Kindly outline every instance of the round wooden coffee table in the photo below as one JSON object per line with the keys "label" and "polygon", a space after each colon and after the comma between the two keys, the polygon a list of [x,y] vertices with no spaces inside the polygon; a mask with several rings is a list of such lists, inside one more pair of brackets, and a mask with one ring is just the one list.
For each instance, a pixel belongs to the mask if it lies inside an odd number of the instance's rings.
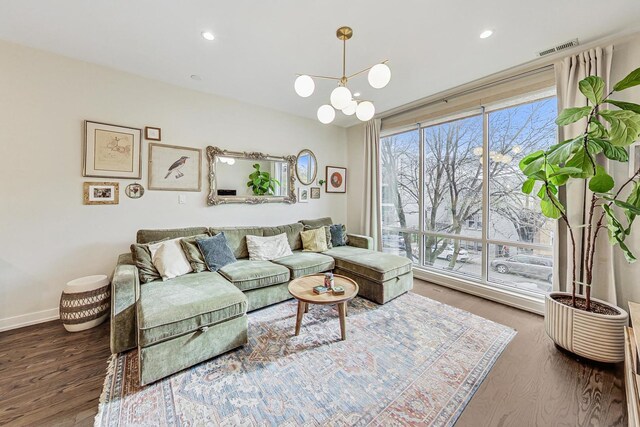
{"label": "round wooden coffee table", "polygon": [[347,302],[354,298],[357,294],[359,289],[358,284],[353,280],[347,277],[339,275],[334,275],[334,286],[342,286],[346,292],[342,295],[335,295],[330,291],[323,294],[315,294],[312,289],[316,286],[324,286],[324,274],[314,274],[295,279],[290,282],[288,286],[289,293],[298,300],[298,307],[295,331],[295,336],[299,335],[301,325],[304,313],[308,311],[308,304],[318,304],[322,305],[333,304],[337,305],[340,319],[341,339],[346,341],[346,328]]}

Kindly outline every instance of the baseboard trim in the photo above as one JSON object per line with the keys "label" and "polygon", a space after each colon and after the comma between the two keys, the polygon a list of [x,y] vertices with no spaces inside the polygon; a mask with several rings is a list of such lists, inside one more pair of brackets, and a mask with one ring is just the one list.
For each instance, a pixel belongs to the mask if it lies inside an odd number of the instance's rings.
{"label": "baseboard trim", "polygon": [[544,297],[538,298],[520,294],[497,288],[494,288],[462,279],[452,277],[416,268],[412,269],[415,278],[453,289],[467,293],[533,313],[540,315],[544,315]]}
{"label": "baseboard trim", "polygon": [[32,313],[1,319],[0,320],[0,332],[24,327],[53,320],[59,319],[59,308],[54,308],[52,309],[44,310]]}

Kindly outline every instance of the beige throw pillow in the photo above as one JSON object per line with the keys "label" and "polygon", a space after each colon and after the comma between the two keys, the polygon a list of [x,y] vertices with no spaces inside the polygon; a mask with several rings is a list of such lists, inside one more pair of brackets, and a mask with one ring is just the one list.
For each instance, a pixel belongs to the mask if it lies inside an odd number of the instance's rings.
{"label": "beige throw pillow", "polygon": [[267,237],[247,235],[246,238],[247,246],[250,260],[271,260],[288,256],[293,254],[287,238],[286,232],[275,236],[267,236]]}
{"label": "beige throw pillow", "polygon": [[157,269],[161,276],[163,281],[183,275],[192,272],[192,268],[183,251],[180,242],[181,238],[177,238],[149,245],[149,250],[151,254],[152,262]]}
{"label": "beige throw pillow", "polygon": [[325,229],[324,227],[319,228],[301,232],[301,236],[303,247],[303,251],[318,252],[323,252],[328,250]]}

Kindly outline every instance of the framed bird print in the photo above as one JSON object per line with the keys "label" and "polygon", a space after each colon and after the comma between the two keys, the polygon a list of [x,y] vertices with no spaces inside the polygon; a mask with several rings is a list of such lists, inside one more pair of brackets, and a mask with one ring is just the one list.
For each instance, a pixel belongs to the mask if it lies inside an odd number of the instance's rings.
{"label": "framed bird print", "polygon": [[141,129],[89,121],[85,121],[85,135],[83,155],[83,177],[102,177],[126,179],[141,179],[141,151]]}
{"label": "framed bird print", "polygon": [[202,151],[200,149],[178,146],[151,143],[149,144],[148,183],[148,189],[153,190],[176,191],[192,191],[197,192],[201,191],[201,155]]}

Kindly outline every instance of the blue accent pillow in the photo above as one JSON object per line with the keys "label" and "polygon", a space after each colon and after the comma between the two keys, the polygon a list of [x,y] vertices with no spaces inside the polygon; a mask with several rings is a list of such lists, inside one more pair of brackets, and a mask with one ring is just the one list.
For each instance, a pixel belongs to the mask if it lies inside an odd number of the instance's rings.
{"label": "blue accent pillow", "polygon": [[331,242],[333,247],[341,246],[345,246],[347,243],[346,227],[342,224],[332,224],[330,226]]}
{"label": "blue accent pillow", "polygon": [[221,232],[213,237],[196,239],[196,242],[202,254],[208,269],[214,273],[224,266],[237,261],[232,251],[228,245],[226,237],[223,232]]}

